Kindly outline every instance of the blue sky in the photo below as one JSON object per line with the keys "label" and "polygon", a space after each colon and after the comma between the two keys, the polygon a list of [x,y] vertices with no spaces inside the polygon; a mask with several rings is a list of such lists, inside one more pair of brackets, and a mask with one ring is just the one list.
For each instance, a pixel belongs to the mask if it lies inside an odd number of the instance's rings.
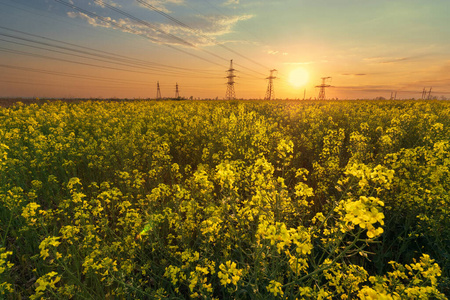
{"label": "blue sky", "polygon": [[[84,97],[153,98],[156,94],[156,86],[159,81],[162,97],[174,97],[176,83],[182,96],[198,98],[225,98],[227,70],[232,59],[236,70],[235,89],[237,98],[264,98],[268,83],[269,70],[277,69],[274,85],[276,98],[317,98],[321,77],[332,77],[326,82],[334,87],[327,89],[327,97],[344,99],[386,97],[397,92],[397,98],[420,98],[423,89],[432,89],[433,96],[450,98],[450,22],[448,16],[450,5],[449,0],[395,0],[330,0],[298,1],[214,0],[0,0],[0,97]],[[309,80],[299,87],[290,82],[290,73],[300,67],[309,75]]]}

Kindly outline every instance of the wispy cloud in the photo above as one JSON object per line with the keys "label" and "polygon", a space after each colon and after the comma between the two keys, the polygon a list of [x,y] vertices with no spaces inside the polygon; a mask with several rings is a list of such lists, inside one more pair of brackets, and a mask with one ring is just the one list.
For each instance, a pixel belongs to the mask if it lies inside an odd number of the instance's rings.
{"label": "wispy cloud", "polygon": [[[246,20],[252,17],[251,15],[229,16],[206,16],[202,15],[197,17],[196,20],[192,26],[186,27],[174,24],[166,24],[162,23],[157,25],[162,30],[167,33],[187,40],[191,43],[198,47],[211,46],[217,43],[215,39],[233,32],[233,28],[238,22]],[[247,41],[229,40],[225,40],[221,39],[219,43],[248,43]]]}
{"label": "wispy cloud", "polygon": [[94,3],[99,6],[104,8],[106,5],[104,4],[107,4],[114,7],[121,7],[121,5],[120,5],[115,2],[111,0],[94,0]]}
{"label": "wispy cloud", "polygon": [[230,5],[235,5],[239,4],[239,0],[229,0],[225,1],[223,5],[227,6]]}
{"label": "wispy cloud", "polygon": [[201,15],[197,16],[197,22],[194,26],[200,30],[204,34],[212,36],[218,36],[226,34],[231,33],[233,26],[239,22],[251,19],[254,15],[246,14],[241,15],[230,16],[218,15]]}
{"label": "wispy cloud", "polygon": [[[147,22],[148,26],[136,22],[127,18],[114,20],[110,17],[95,18],[80,12],[68,12],[67,15],[72,18],[79,18],[85,21],[95,27],[111,28],[134,34],[143,35],[149,38],[156,43],[165,44],[181,45],[185,46],[189,45],[199,47],[209,46],[215,44],[215,38],[231,33],[234,25],[238,22],[252,18],[252,15],[222,16],[198,16],[196,19],[196,24],[191,27],[185,27],[180,25],[163,23],[157,23]],[[219,43],[240,42],[238,41],[222,41]]]}
{"label": "wispy cloud", "polygon": [[109,17],[105,17],[104,19],[105,21],[94,18],[91,17],[86,14],[79,12],[68,12],[67,15],[71,18],[79,18],[85,21],[91,25],[95,27],[100,27],[109,28],[113,27],[111,23],[109,22],[113,22],[113,19]]}
{"label": "wispy cloud", "polygon": [[158,35],[158,31],[150,27],[145,26],[141,24],[137,24],[129,19],[119,19],[115,20],[110,17],[103,17],[100,19],[94,18],[90,16],[80,12],[68,12],[67,15],[72,18],[79,18],[85,21],[89,24],[94,27],[98,27],[109,28],[133,34],[140,35],[146,37],[155,43],[161,44],[168,43],[176,44],[177,42],[167,36],[166,40],[163,39],[161,35]]}
{"label": "wispy cloud", "polygon": [[353,76],[351,77],[358,76],[365,76],[368,74],[362,73],[344,73],[340,75],[347,76]]}
{"label": "wispy cloud", "polygon": [[407,61],[411,61],[423,58],[428,55],[415,55],[417,56],[397,57],[373,57],[365,58],[364,60],[372,63],[381,64],[385,64],[398,63]]}
{"label": "wispy cloud", "polygon": [[314,63],[316,62],[310,61],[306,62],[286,62],[283,64],[290,65],[309,65]]}
{"label": "wispy cloud", "polygon": [[384,85],[360,85],[358,86],[336,86],[335,89],[350,91],[366,92],[375,93],[373,92],[382,93],[389,93],[393,91],[398,89],[395,87]]}
{"label": "wispy cloud", "polygon": [[[184,2],[184,0],[145,0],[146,3],[152,6],[156,9],[165,13],[170,13],[171,11],[166,7],[169,5],[182,5]],[[151,9],[148,7],[141,3],[138,3],[139,6],[144,7],[148,9]]]}
{"label": "wispy cloud", "polygon": [[313,61],[297,62],[286,62],[283,64],[290,65],[307,65],[321,63],[327,63],[330,61],[326,60],[322,60],[320,61]]}

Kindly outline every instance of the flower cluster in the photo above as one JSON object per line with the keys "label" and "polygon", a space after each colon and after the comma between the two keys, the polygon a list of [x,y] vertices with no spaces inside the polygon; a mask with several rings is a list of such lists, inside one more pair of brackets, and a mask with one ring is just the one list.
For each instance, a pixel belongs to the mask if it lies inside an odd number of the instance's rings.
{"label": "flower cluster", "polygon": [[[353,229],[355,225],[363,229],[367,229],[367,234],[368,238],[372,239],[382,234],[384,229],[380,226],[384,225],[384,215],[382,211],[378,208],[384,206],[384,203],[377,198],[371,197],[360,196],[358,200],[349,200],[344,202],[343,205],[345,228]],[[379,227],[375,227],[376,224],[379,224]]]}
{"label": "flower cluster", "polygon": [[242,269],[238,269],[235,262],[228,261],[224,264],[220,264],[219,267],[220,271],[218,272],[218,276],[220,280],[221,284],[225,286],[229,284],[237,285],[242,275],[243,271]]}

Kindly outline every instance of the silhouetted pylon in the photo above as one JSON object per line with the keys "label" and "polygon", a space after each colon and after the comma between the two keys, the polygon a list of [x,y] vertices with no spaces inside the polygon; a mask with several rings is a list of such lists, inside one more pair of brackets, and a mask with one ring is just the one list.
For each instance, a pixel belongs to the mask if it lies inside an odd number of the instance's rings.
{"label": "silhouetted pylon", "polygon": [[159,82],[158,80],[157,85],[157,90],[156,99],[161,99],[162,97],[161,98],[161,94]]}
{"label": "silhouetted pylon", "polygon": [[274,94],[273,79],[275,79],[278,77],[274,76],[273,77],[273,73],[277,71],[276,69],[272,69],[274,70],[270,70],[270,76],[265,79],[268,79],[269,81],[265,97],[265,100],[270,100],[274,99]]}
{"label": "silhouetted pylon", "polygon": [[175,98],[176,99],[180,98],[179,92],[178,83],[176,83],[176,87]]}
{"label": "silhouetted pylon", "polygon": [[228,74],[226,78],[228,78],[226,95],[226,99],[231,100],[236,99],[234,87],[234,82],[235,84],[234,78],[237,76],[233,74],[235,70],[233,67],[233,60],[230,60],[230,67],[227,71],[227,75]]}
{"label": "silhouetted pylon", "polygon": [[325,83],[327,79],[331,79],[331,77],[322,77],[322,84],[317,86],[316,87],[316,88],[320,88],[318,99],[321,100],[325,100],[325,90],[327,87],[331,87],[331,85],[329,85],[325,84]]}

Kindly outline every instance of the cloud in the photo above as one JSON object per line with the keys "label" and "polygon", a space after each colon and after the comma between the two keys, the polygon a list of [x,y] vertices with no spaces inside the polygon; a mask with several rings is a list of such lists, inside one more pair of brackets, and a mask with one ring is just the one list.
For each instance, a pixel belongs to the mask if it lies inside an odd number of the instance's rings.
{"label": "cloud", "polygon": [[390,93],[397,89],[394,87],[382,85],[361,85],[359,86],[337,86],[334,88],[341,90],[349,91],[368,92],[386,93]]}
{"label": "cloud", "polygon": [[109,17],[104,17],[105,21],[100,20],[91,17],[86,14],[79,12],[68,12],[67,15],[71,18],[79,18],[85,21],[91,25],[95,27],[100,27],[109,28],[113,27],[111,23],[109,23],[114,21]]}
{"label": "cloud", "polygon": [[368,74],[362,73],[344,73],[340,75],[347,76],[353,76],[351,77],[358,76],[365,76]]}
{"label": "cloud", "polygon": [[307,65],[315,63],[312,61],[308,61],[310,62],[286,62],[283,64],[290,65]]}
{"label": "cloud", "polygon": [[247,15],[240,16],[197,16],[195,24],[189,27],[184,27],[179,25],[160,23],[162,24],[157,24],[158,28],[167,33],[181,38],[187,40],[192,44],[199,47],[215,45],[217,43],[248,43],[245,41],[232,41],[228,40],[224,41],[216,42],[216,38],[231,33],[234,25],[240,21],[249,19],[253,16]]}
{"label": "cloud", "polygon": [[199,28],[203,34],[211,36],[218,36],[227,34],[232,32],[233,26],[239,22],[251,19],[254,16],[249,14],[242,15],[229,16],[219,15],[201,15],[197,16],[197,23],[192,27]]}
{"label": "cloud", "polygon": [[231,5],[235,5],[239,4],[239,0],[228,0],[222,5],[226,6]]}
{"label": "cloud", "polygon": [[[307,65],[321,63],[328,63],[328,60],[323,60],[319,61],[314,61],[298,62],[286,62],[283,64],[290,65]],[[285,55],[284,52],[283,55]]]}
{"label": "cloud", "polygon": [[[375,93],[379,96],[383,96],[387,98],[393,93],[397,93],[397,99],[406,98],[411,98],[415,97],[416,98],[420,96],[422,92],[422,88],[414,86],[406,86],[396,85],[398,86],[390,85],[362,85],[358,86],[335,86],[336,89],[345,91],[350,92]],[[443,90],[437,91],[432,90],[432,93],[437,95],[448,94],[450,93]]]}
{"label": "cloud", "polygon": [[[67,15],[72,18],[79,18],[85,21],[94,27],[112,28],[120,31],[144,36],[156,43],[162,44],[165,43],[162,39],[155,38],[159,35],[158,34],[157,30],[151,28],[134,22],[127,19],[121,19],[115,20],[110,17],[102,17],[101,19],[93,18],[86,14],[79,12],[68,12]],[[168,43],[174,43],[172,40]]]}
{"label": "cloud", "polygon": [[387,60],[381,61],[380,63],[384,64],[395,63],[409,60],[413,59],[410,57],[403,57],[399,58],[395,58]]}
{"label": "cloud", "polygon": [[366,58],[363,60],[367,61],[380,64],[385,64],[398,63],[407,61],[411,61],[416,60],[420,58],[427,56],[428,55],[415,55],[417,56],[399,57],[374,57]]}
{"label": "cloud", "polygon": [[266,52],[266,54],[273,55],[281,55],[286,56],[290,54],[286,52],[281,52],[277,50],[273,50],[269,49],[270,50],[265,50]]}
{"label": "cloud", "polygon": [[[147,22],[149,25],[141,24],[127,18],[114,20],[110,17],[95,18],[80,12],[68,12],[67,15],[72,18],[79,18],[85,21],[95,27],[111,28],[134,34],[145,36],[156,43],[199,47],[215,45],[215,38],[232,32],[232,28],[237,22],[251,18],[251,15],[225,16],[203,16],[196,18],[196,24],[192,27],[186,27],[178,25],[163,23],[155,23]],[[238,41],[219,41],[221,43],[240,42]]]}
{"label": "cloud", "polygon": [[[167,4],[176,5],[182,5],[184,2],[184,0],[144,0],[144,2],[145,2],[151,6],[153,6],[155,9],[165,13],[170,13],[171,11],[167,8]],[[152,10],[151,8],[141,3],[138,3],[139,6],[144,7],[148,9]]]}
{"label": "cloud", "polygon": [[120,7],[122,6],[118,4],[111,0],[94,0],[94,3],[99,6],[103,8],[105,7],[105,4],[107,4],[113,7]]}

